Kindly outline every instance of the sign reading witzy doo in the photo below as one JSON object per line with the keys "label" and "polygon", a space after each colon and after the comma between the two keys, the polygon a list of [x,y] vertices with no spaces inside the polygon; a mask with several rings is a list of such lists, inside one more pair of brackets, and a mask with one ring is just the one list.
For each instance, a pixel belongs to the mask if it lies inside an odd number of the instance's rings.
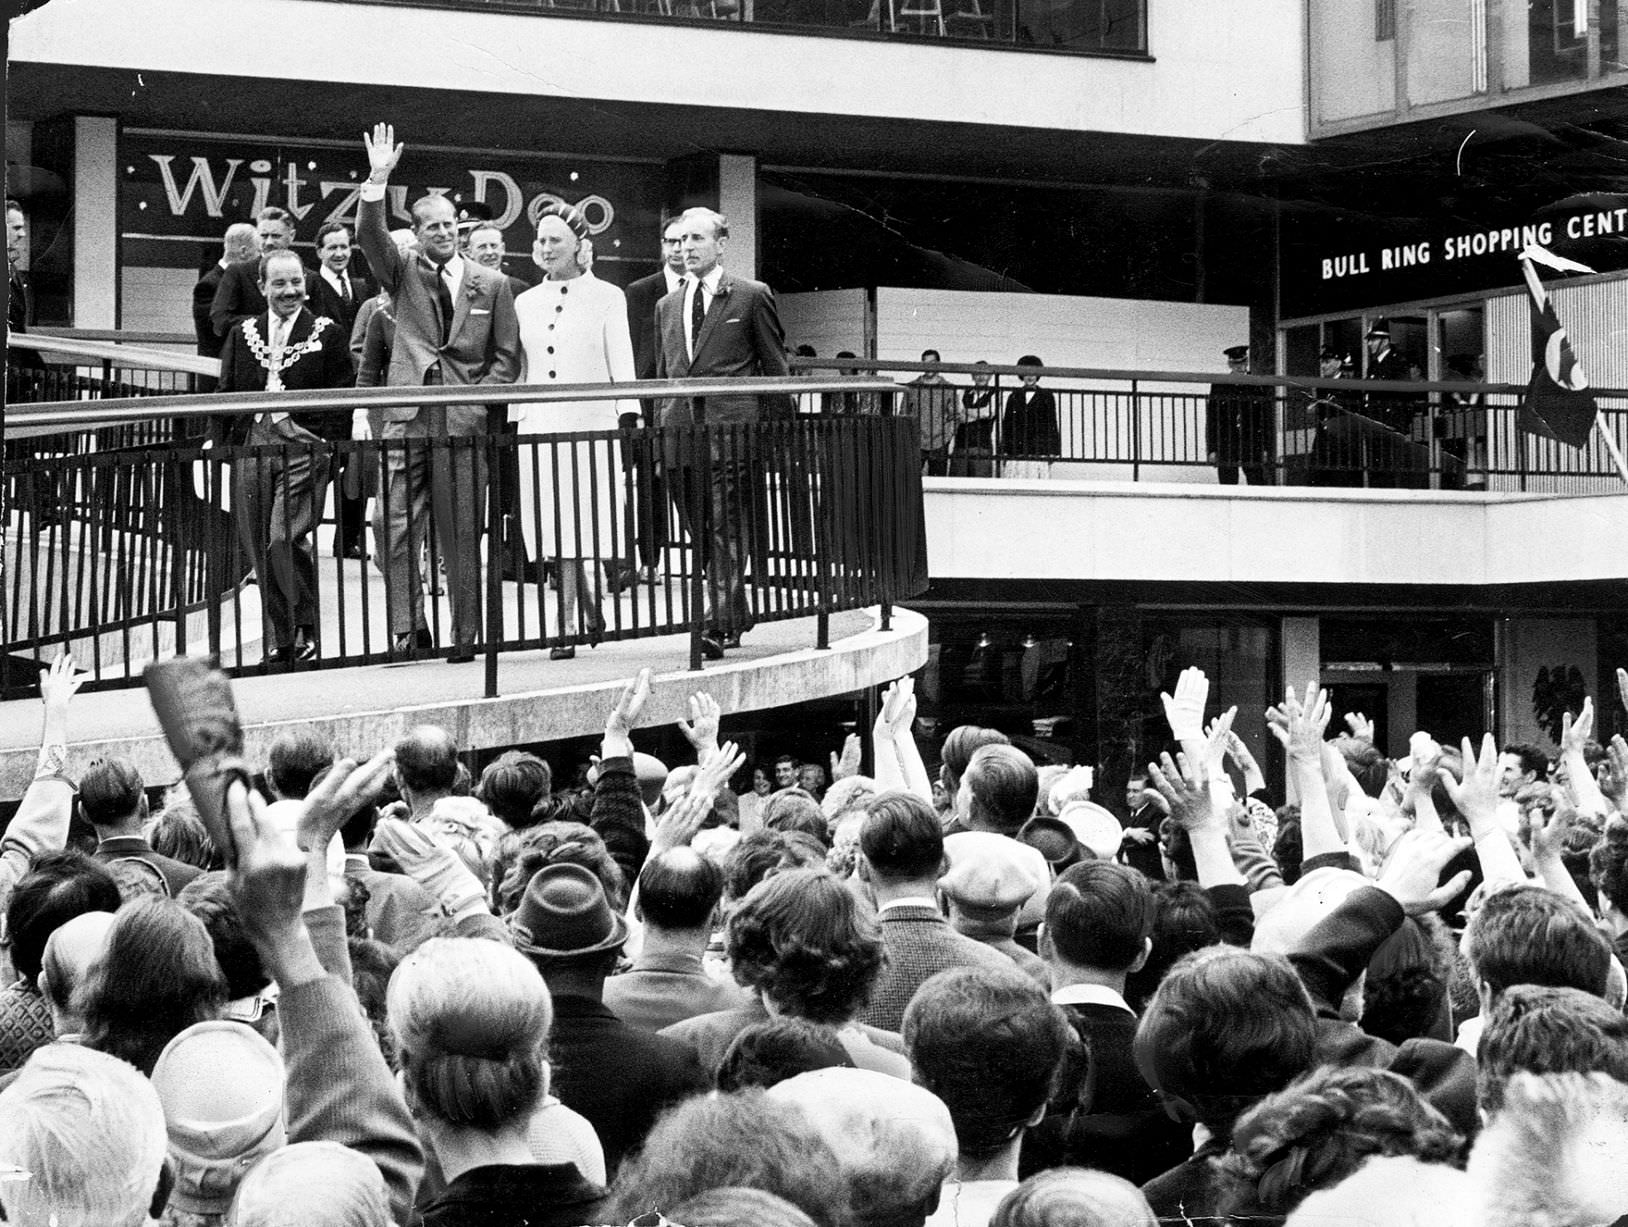
{"label": "sign reading witzy doo", "polygon": [[[295,216],[297,244],[311,243],[325,222],[355,222],[359,189],[367,171],[364,151],[290,145],[257,148],[237,141],[125,133],[121,148],[120,224],[127,262],[180,266],[199,263],[197,244],[218,245],[228,224],[251,220],[266,205],[280,206]],[[409,149],[387,196],[391,226],[411,225],[410,203],[425,193],[445,194],[457,203],[478,202],[489,207],[511,253],[529,252],[539,210],[552,202],[580,208],[595,239],[596,259],[652,261],[663,185],[659,166],[505,154],[501,162],[478,151],[439,152]]]}

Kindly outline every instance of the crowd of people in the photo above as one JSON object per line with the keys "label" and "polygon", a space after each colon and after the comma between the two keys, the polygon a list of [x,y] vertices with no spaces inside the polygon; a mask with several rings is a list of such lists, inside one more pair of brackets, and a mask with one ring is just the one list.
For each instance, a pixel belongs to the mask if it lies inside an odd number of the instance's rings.
{"label": "crowd of people", "polygon": [[37,774],[0,841],[7,986],[0,993],[0,1208],[7,1223],[97,1227],[672,1224],[676,1227],[1124,1227],[1169,1222],[1585,1227],[1628,1213],[1628,980],[1628,742],[1595,745],[1591,704],[1566,723],[1555,763],[1529,746],[1441,746],[1421,730],[1400,761],[1385,757],[1359,714],[1332,737],[1327,695],[1311,685],[1266,712],[1287,761],[1285,805],[1195,668],[1164,698],[1173,749],[1130,785],[1123,822],[1091,800],[1091,769],[1038,767],[999,732],[965,725],[950,732],[931,772],[917,742],[911,679],[890,686],[868,738],[852,737],[825,767],[784,757],[749,771],[715,700],[697,694],[679,727],[696,760],[668,765],[634,747],[652,685],[642,672],[613,706],[585,786],[559,789],[544,758],[508,751],[472,778],[448,732],[425,725],[361,763],[307,727],[280,736],[248,786],[152,793],[128,759],[78,760],[68,724],[80,677],[66,656],[41,676],[44,724]]}

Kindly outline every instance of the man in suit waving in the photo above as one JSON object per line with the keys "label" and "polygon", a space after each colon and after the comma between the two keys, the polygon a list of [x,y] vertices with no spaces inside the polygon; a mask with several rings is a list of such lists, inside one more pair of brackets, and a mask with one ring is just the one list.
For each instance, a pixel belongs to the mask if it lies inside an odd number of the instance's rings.
{"label": "man in suit waving", "polygon": [[[460,257],[453,202],[440,195],[423,196],[412,206],[417,255],[404,258],[387,233],[384,199],[389,178],[403,151],[390,125],[378,124],[364,139],[371,170],[359,193],[358,241],[381,285],[392,297],[396,332],[387,380],[389,386],[494,385],[514,383],[520,369],[519,333],[512,292],[505,276]],[[396,655],[409,656],[433,644],[425,616],[418,553],[427,514],[432,517],[451,597],[452,662],[472,661],[481,623],[480,541],[484,525],[487,473],[481,438],[486,432],[487,410],[484,404],[385,409],[383,435],[387,447],[384,498],[374,532],[384,554],[388,612]],[[471,440],[448,448],[426,446],[423,440]]]}
{"label": "man in suit waving", "polygon": [[[728,274],[721,265],[729,231],[724,215],[708,208],[691,208],[678,217],[679,234],[686,275],[685,284],[657,303],[658,378],[781,377],[788,375],[782,327],[771,290],[765,284]],[[753,505],[747,494],[753,466],[750,438],[727,439],[719,431],[711,441],[710,456],[698,455],[697,449],[670,444],[664,449],[672,495],[681,525],[702,556],[707,592],[702,645],[708,659],[720,659],[726,648],[737,646],[753,620],[744,585],[744,559]],[[749,426],[761,419],[761,397],[749,394],[670,398],[661,411],[661,426]]]}

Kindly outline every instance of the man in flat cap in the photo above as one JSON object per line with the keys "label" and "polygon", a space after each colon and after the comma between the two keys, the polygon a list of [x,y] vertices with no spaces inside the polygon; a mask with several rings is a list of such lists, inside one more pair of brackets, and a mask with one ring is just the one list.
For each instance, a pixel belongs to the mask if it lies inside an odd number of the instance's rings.
{"label": "man in flat cap", "polygon": [[[1271,388],[1231,383],[1212,384],[1206,407],[1206,432],[1209,462],[1216,466],[1220,484],[1238,485],[1240,472],[1250,486],[1268,484],[1271,479],[1275,430],[1273,393]],[[1249,375],[1250,347],[1246,344],[1225,348],[1229,376]]]}

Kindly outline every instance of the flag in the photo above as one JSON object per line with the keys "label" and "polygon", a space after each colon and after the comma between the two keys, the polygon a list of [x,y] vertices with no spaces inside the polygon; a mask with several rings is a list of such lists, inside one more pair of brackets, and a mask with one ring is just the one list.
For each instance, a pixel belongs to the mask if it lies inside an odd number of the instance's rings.
{"label": "flag", "polygon": [[[1523,430],[1578,447],[1587,444],[1597,415],[1597,404],[1580,363],[1532,264],[1539,253],[1529,250],[1520,255],[1520,263],[1532,300],[1533,370],[1525,398],[1517,417],[1517,425]],[[1582,269],[1569,260],[1564,263]]]}

